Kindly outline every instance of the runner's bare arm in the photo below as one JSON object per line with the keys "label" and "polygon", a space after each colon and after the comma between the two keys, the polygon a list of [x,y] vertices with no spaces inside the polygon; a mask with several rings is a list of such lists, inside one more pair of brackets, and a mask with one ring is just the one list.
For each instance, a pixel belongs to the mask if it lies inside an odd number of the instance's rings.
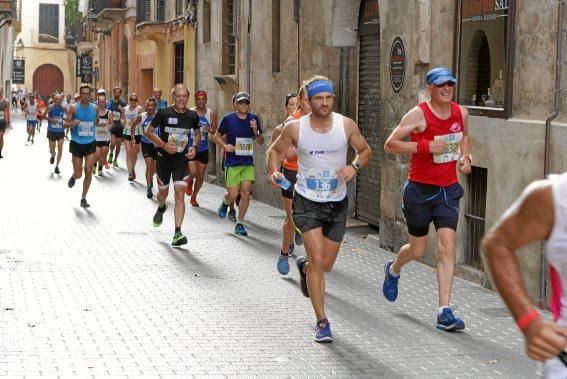
{"label": "runner's bare arm", "polygon": [[215,112],[211,110],[211,120],[210,131],[208,135],[209,140],[214,143],[215,143],[215,135],[217,130],[218,124],[218,118],[216,112]]}
{"label": "runner's bare arm", "polygon": [[72,106],[68,111],[66,120],[63,124],[64,128],[70,128],[80,124],[80,121],[77,120],[73,121],[73,118],[75,114],[75,110],[76,110],[75,106]]}
{"label": "runner's bare arm", "polygon": [[151,124],[146,128],[146,130],[144,133],[146,137],[147,138],[156,146],[160,148],[164,148],[166,144],[166,143],[162,141],[159,137],[154,134],[155,127]]}
{"label": "runner's bare arm", "polygon": [[267,152],[267,160],[268,172],[273,173],[279,171],[281,157],[287,149],[291,146],[296,146],[297,137],[299,125],[299,121],[293,121],[289,123],[284,125],[280,134],[274,143],[272,143]]}
{"label": "runner's bare arm", "polygon": [[465,174],[469,174],[472,168],[471,150],[471,143],[470,136],[468,132],[468,110],[463,106],[458,106],[461,110],[462,117],[463,121],[463,137],[460,145],[461,155],[462,157],[460,161],[459,169],[461,173]]}
{"label": "runner's bare arm", "polygon": [[221,135],[219,130],[217,128],[217,132],[215,134],[215,141],[219,147],[220,146],[222,150],[234,152],[234,148],[232,145],[228,145],[226,142],[226,135]]}
{"label": "runner's bare arm", "polygon": [[[414,154],[418,152],[418,143],[416,142],[407,141],[406,138],[413,132],[419,132],[425,130],[426,124],[422,109],[416,106],[403,117],[400,123],[392,132],[385,143],[384,148],[387,153],[400,154]],[[429,149],[431,153],[440,153],[444,151],[445,141],[429,141]]]}
{"label": "runner's bare arm", "polygon": [[[532,311],[533,309],[522,280],[518,261],[515,251],[531,243],[547,239],[553,227],[554,217],[551,189],[549,181],[539,181],[529,185],[520,197],[504,214],[501,219],[489,232],[483,240],[484,257],[492,277],[494,283],[516,320]],[[546,321],[535,319],[523,331],[526,338],[526,350],[529,357],[538,360],[544,360],[554,357],[564,348],[567,335],[567,329]]]}
{"label": "runner's bare arm", "polygon": [[353,120],[349,118],[345,118],[345,124],[347,131],[348,140],[350,145],[356,150],[357,154],[352,162],[357,162],[361,168],[367,166],[368,163],[372,154],[372,150],[365,139],[362,135],[358,126]]}
{"label": "runner's bare arm", "polygon": [[50,105],[43,111],[42,115],[45,119],[46,117],[49,122],[54,122],[54,120],[49,118],[47,118],[47,116],[49,112],[52,108],[52,105]]}

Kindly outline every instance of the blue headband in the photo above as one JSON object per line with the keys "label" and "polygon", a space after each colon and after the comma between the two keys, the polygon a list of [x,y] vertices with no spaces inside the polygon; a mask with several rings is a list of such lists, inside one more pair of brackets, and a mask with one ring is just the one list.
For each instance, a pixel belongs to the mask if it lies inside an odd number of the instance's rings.
{"label": "blue headband", "polygon": [[326,80],[317,80],[307,85],[306,90],[307,88],[307,94],[309,98],[310,98],[315,95],[322,92],[327,92],[333,94],[334,94],[334,90],[333,86],[330,81]]}

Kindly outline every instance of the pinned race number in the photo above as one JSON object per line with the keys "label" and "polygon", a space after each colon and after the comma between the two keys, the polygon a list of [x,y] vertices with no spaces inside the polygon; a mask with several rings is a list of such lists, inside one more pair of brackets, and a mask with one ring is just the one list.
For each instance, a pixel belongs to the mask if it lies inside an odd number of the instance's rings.
{"label": "pinned race number", "polygon": [[328,199],[333,197],[336,193],[338,185],[338,179],[335,170],[325,169],[322,170],[318,169],[310,169],[307,171],[306,182],[306,188],[308,197],[320,199]]}
{"label": "pinned race number", "polygon": [[240,156],[252,156],[253,154],[253,139],[251,138],[244,138],[238,137],[236,138],[235,147],[235,155]]}
{"label": "pinned race number", "polygon": [[94,136],[94,122],[90,121],[81,121],[79,125],[78,126],[78,135],[84,137],[90,137]]}
{"label": "pinned race number", "polygon": [[462,140],[463,136],[463,132],[454,133],[445,135],[438,135],[433,138],[436,140],[442,140],[446,142],[445,149],[443,153],[433,155],[433,163],[445,163],[455,161],[460,158],[460,144]]}
{"label": "pinned race number", "polygon": [[184,152],[189,140],[188,136],[184,134],[170,134],[168,140],[170,142],[174,142],[177,147],[177,152],[180,153]]}

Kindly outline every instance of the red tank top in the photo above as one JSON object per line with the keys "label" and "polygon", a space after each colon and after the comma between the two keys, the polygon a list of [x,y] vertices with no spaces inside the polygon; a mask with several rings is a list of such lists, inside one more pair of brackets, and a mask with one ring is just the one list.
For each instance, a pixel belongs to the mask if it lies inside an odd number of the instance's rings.
{"label": "red tank top", "polygon": [[[458,182],[456,171],[456,165],[457,161],[453,161],[445,163],[434,163],[432,154],[421,154],[417,153],[412,155],[408,175],[409,180],[420,183],[446,187],[454,184]],[[426,102],[423,102],[418,105],[423,111],[426,123],[426,129],[420,133],[411,133],[411,142],[417,142],[423,139],[432,140],[438,135],[444,135],[461,132],[463,131],[463,122],[460,107],[454,102],[450,102],[451,110],[451,114],[449,118],[445,120],[438,118],[431,110]]]}
{"label": "red tank top", "polygon": [[[291,157],[283,160],[282,163],[283,167],[284,167],[289,170],[296,171],[298,171],[298,159],[296,154],[294,157]],[[301,113],[299,110],[295,112],[291,115],[296,119],[298,119],[302,117]]]}

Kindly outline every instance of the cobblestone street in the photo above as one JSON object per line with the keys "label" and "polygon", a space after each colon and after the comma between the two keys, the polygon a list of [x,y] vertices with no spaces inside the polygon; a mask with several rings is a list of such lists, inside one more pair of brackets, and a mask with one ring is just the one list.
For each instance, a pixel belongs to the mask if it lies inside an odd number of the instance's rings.
{"label": "cobblestone street", "polygon": [[[355,223],[349,228],[333,272],[327,275],[326,304],[335,342],[324,346],[313,341],[315,321],[309,300],[300,293],[298,272],[292,259],[289,276],[283,278],[276,270],[283,210],[252,200],[247,217],[248,238],[235,236],[232,222],[215,214],[225,189],[205,183],[199,198],[201,208],[187,207],[183,231],[190,242],[182,248],[172,248],[173,221],[172,193],[168,199],[169,208],[159,229],[151,225],[157,201],[145,198],[144,160],[138,160],[136,183],[127,183],[124,148],[120,156],[120,168],[106,171],[102,177],[95,175],[87,198],[92,207],[86,210],[79,207],[82,178],[71,190],[66,185],[71,173],[71,159],[66,140],[60,175],[55,175],[49,161],[45,122],[33,145],[27,145],[25,127],[21,114],[14,114],[13,129],[5,133],[4,159],[0,160],[0,206],[2,230],[0,234],[0,376],[185,376],[222,375],[294,377],[303,376],[403,377],[534,377],[535,364],[523,354],[524,344],[519,332],[496,292],[457,278],[454,285],[453,302],[466,324],[465,332],[451,334],[436,330],[437,284],[434,269],[416,262],[407,266],[400,280],[400,297],[393,304],[382,298],[383,264],[394,255],[379,248],[365,237],[376,230]],[[304,255],[303,246],[295,250]]]}

